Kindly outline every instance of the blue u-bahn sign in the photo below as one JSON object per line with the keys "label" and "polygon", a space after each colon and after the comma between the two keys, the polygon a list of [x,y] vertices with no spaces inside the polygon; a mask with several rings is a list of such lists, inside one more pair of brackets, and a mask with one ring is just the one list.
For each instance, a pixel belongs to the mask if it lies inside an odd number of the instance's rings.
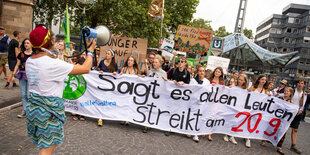
{"label": "blue u-bahn sign", "polygon": [[217,50],[222,51],[223,49],[224,42],[224,38],[213,37],[212,42],[211,49],[213,50]]}

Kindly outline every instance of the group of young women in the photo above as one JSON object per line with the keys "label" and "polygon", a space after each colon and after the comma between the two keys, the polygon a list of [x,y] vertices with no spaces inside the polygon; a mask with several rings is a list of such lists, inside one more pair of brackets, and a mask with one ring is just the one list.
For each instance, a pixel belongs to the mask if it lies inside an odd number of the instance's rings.
{"label": "group of young women", "polygon": [[[18,61],[13,73],[15,73],[19,70],[21,77],[21,83],[26,82],[24,89],[28,89],[27,93],[23,96],[23,108],[26,112],[28,135],[32,139],[33,143],[37,144],[40,149],[38,154],[51,154],[54,150],[57,144],[61,144],[64,136],[63,131],[63,125],[66,120],[62,96],[63,82],[67,75],[86,74],[92,69],[93,55],[96,44],[95,39],[88,43],[89,47],[86,53],[84,62],[79,64],[71,64],[54,58],[55,40],[54,34],[43,25],[38,25],[30,34],[30,39],[25,39],[22,44],[22,51],[19,55]],[[162,78],[166,80],[173,80],[177,84],[186,84],[207,85],[212,84],[225,85],[225,81],[222,67],[216,68],[212,73],[206,72],[204,67],[198,63],[196,70],[192,75],[192,69],[186,70],[188,66],[185,58],[179,58],[177,63],[170,66],[175,66],[168,69],[168,73],[161,68],[164,63],[163,57],[159,55],[153,55],[152,63],[145,63],[144,75],[142,75],[137,61],[134,56],[128,57],[119,73],[122,74],[131,74],[141,76],[148,76],[158,78]],[[228,87],[236,87],[270,95],[274,94],[270,83],[268,83],[265,75],[260,75],[253,85],[249,89],[248,85],[249,81],[246,75],[235,73],[227,83]],[[108,72],[118,74],[118,67],[115,61],[115,54],[113,50],[107,50],[105,58],[99,64],[97,69],[101,72]],[[302,83],[293,94],[292,88],[286,87],[282,99],[292,103],[303,98]],[[299,124],[298,119],[293,126],[292,138],[293,140],[291,149],[298,153],[302,153],[296,146],[297,129]],[[231,136],[225,135],[224,140],[237,144],[235,137]],[[278,145],[277,151],[282,154],[285,154],[281,148],[285,136],[284,135]],[[198,143],[200,138],[195,134],[192,139]],[[251,147],[250,143],[250,139],[246,139],[246,147]],[[97,125],[102,126],[102,121],[100,118]],[[212,141],[212,135],[210,134],[207,139]],[[123,125],[129,125],[129,122],[122,122]],[[263,141],[260,144],[264,146],[267,142]],[[147,132],[147,127],[142,130]],[[294,100],[295,93],[297,96]]]}

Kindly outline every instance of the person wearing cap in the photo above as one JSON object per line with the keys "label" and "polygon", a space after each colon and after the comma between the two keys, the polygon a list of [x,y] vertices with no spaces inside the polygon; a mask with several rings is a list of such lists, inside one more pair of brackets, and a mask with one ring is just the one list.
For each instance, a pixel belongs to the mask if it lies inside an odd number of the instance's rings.
{"label": "person wearing cap", "polygon": [[283,79],[284,80],[280,81],[280,87],[279,88],[275,90],[276,94],[275,96],[278,97],[283,97],[284,95],[284,90],[287,84],[287,80]]}
{"label": "person wearing cap", "polygon": [[57,144],[61,144],[63,142],[64,134],[63,125],[66,120],[64,109],[64,101],[62,97],[64,82],[65,78],[69,75],[75,75],[88,73],[92,65],[92,59],[93,55],[92,52],[96,45],[94,38],[91,43],[87,43],[91,46],[87,49],[87,54],[85,62],[81,65],[73,65],[55,58],[56,54],[54,52],[55,38],[53,33],[43,25],[38,25],[29,35],[30,42],[35,50],[35,55],[34,55],[27,59],[25,67],[26,73],[28,80],[29,91],[28,102],[26,108],[26,112],[28,136],[31,138],[33,143],[36,144],[39,149],[39,154],[52,154]]}
{"label": "person wearing cap", "polygon": [[5,34],[5,28],[1,26],[0,27],[0,75],[1,75],[3,71],[4,73],[4,77],[5,75],[4,79],[8,78],[7,77],[7,74],[5,66],[6,62],[7,64],[8,58],[8,46],[10,42],[10,38]]}

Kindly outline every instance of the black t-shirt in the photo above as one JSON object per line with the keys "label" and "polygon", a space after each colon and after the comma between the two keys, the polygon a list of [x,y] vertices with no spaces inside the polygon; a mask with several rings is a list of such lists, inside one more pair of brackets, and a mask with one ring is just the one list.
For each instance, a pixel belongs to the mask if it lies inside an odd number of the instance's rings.
{"label": "black t-shirt", "polygon": [[19,70],[25,71],[23,70],[25,70],[25,66],[26,60],[34,54],[33,52],[29,55],[25,54],[24,52],[20,52],[17,57],[17,59],[19,59],[21,61],[19,66]]}
{"label": "black t-shirt", "polygon": [[16,39],[12,39],[9,44],[8,49],[8,59],[11,60],[16,60],[15,48],[18,48],[19,47],[19,43]]}
{"label": "black t-shirt", "polygon": [[190,80],[190,76],[189,72],[185,69],[181,72],[180,73],[179,68],[174,68],[169,72],[168,77],[168,79],[172,80],[176,80],[177,82],[182,81],[187,84],[189,84]]}

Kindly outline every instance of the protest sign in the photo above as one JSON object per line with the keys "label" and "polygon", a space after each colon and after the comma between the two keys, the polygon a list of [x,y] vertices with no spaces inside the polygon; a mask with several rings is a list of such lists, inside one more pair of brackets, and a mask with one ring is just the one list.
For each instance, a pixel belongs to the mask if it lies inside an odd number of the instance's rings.
{"label": "protest sign", "polygon": [[230,61],[231,60],[226,58],[214,56],[210,56],[208,57],[207,68],[205,69],[209,69],[213,71],[214,69],[218,67],[222,67],[224,74],[227,74],[228,69]]}
{"label": "protest sign", "polygon": [[194,27],[182,25],[179,25],[178,28],[175,38],[176,42],[175,47],[175,49],[185,52],[194,53],[200,55],[202,55],[208,51],[211,41],[213,33],[213,31],[201,28]]}
{"label": "protest sign", "polygon": [[173,56],[174,56],[173,52],[174,44],[174,40],[171,40],[164,38],[163,42],[161,46],[162,56],[166,57],[164,58],[168,57],[170,61],[171,59],[172,61]]}
{"label": "protest sign", "polygon": [[147,40],[138,38],[117,37],[113,36],[112,36],[110,40],[105,46],[101,46],[100,48],[100,52],[99,61],[101,61],[105,56],[107,48],[108,49],[112,49],[115,53],[115,59],[119,69],[124,65],[124,63],[129,56],[134,55],[141,67],[146,57],[147,47]]}
{"label": "protest sign", "polygon": [[287,102],[278,98],[259,93],[247,91],[238,87],[229,88],[218,85],[209,85],[205,86],[197,85],[177,85],[171,81],[166,81],[160,78],[144,77],[140,77],[133,75],[114,75],[110,73],[105,73],[101,74],[97,71],[93,71],[88,74],[71,76],[65,81],[66,87],[72,87],[72,89],[65,89],[64,93],[65,105],[65,110],[71,112],[89,117],[106,119],[111,120],[125,121],[157,129],[193,135],[199,135],[215,133],[222,133],[238,137],[260,139],[271,141],[275,146],[285,133],[298,110],[298,106]]}

